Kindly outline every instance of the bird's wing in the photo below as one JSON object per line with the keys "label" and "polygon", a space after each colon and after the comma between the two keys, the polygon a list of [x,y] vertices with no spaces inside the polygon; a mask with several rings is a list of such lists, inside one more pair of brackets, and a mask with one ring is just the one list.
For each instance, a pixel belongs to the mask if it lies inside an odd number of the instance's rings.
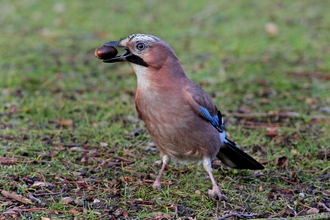
{"label": "bird's wing", "polygon": [[194,84],[193,86],[187,87],[184,90],[184,94],[186,99],[190,105],[198,115],[208,121],[221,133],[225,131],[225,127],[221,112],[218,110],[215,104],[206,92],[204,91],[198,86]]}
{"label": "bird's wing", "polygon": [[235,143],[226,138],[225,124],[221,113],[216,106],[207,93],[202,90],[201,88],[196,85],[185,90],[184,94],[191,107],[195,110],[195,112],[203,118],[208,121],[218,130],[221,141],[223,144],[218,152],[217,157],[227,166],[233,168],[240,169],[244,169],[259,170],[264,168],[261,164],[254,159],[239,148]]}

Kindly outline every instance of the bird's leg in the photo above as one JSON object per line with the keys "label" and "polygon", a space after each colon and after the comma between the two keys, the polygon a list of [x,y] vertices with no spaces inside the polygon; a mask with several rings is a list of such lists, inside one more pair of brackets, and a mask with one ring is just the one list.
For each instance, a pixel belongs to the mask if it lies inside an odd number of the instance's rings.
{"label": "bird's leg", "polygon": [[226,197],[222,195],[218,186],[213,176],[212,172],[211,159],[209,158],[204,158],[203,161],[203,166],[204,168],[207,172],[211,180],[212,184],[212,190],[208,190],[208,192],[209,196],[214,197],[218,197],[219,200],[224,199],[226,199]]}
{"label": "bird's leg", "polygon": [[161,170],[160,170],[158,175],[157,175],[156,179],[153,184],[153,186],[152,184],[153,188],[159,190],[161,187],[161,182],[160,184],[161,177],[163,173],[163,172],[165,169],[167,164],[169,163],[170,159],[168,155],[164,155],[162,158],[162,165]]}

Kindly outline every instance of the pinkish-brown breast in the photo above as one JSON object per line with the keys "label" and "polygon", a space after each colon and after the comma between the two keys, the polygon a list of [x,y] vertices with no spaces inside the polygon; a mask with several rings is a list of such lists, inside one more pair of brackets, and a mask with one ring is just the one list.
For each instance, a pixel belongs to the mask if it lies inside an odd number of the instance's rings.
{"label": "pinkish-brown breast", "polygon": [[178,159],[191,160],[201,159],[204,157],[215,157],[220,147],[220,140],[219,135],[215,128],[208,122],[198,115],[192,108],[184,97],[181,84],[195,86],[187,77],[182,77],[175,80],[167,81],[167,77],[149,77],[150,83],[148,88],[138,85],[136,97],[136,108],[140,117],[145,123],[147,129],[162,155],[165,154]]}

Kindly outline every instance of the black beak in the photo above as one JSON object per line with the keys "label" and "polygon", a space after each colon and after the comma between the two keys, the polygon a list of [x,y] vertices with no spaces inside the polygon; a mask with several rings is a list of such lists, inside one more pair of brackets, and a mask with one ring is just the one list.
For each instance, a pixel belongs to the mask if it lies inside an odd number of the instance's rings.
{"label": "black beak", "polygon": [[[117,56],[116,56],[113,58],[108,59],[104,59],[103,62],[108,63],[123,62],[128,60],[126,58],[133,55],[129,50],[125,48],[126,51],[124,54]],[[103,44],[105,46],[117,48],[123,48],[125,47],[119,46],[120,41],[109,41],[111,42],[107,42]]]}

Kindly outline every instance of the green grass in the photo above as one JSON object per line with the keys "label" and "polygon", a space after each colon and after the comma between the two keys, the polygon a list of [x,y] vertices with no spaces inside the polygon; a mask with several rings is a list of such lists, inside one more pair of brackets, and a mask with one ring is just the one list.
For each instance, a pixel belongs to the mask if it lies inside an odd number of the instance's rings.
{"label": "green grass", "polygon": [[[0,21],[1,27],[0,46],[2,53],[0,64],[0,157],[15,158],[15,162],[7,163],[1,158],[0,171],[0,189],[14,192],[27,197],[30,192],[43,203],[27,205],[0,195],[0,213],[18,207],[24,211],[13,214],[6,214],[6,218],[37,219],[44,217],[57,218],[98,219],[121,218],[136,219],[151,218],[154,212],[163,212],[177,218],[209,219],[223,216],[231,212],[243,213],[257,213],[256,217],[294,217],[291,206],[301,217],[314,206],[322,213],[327,211],[319,203],[330,206],[329,187],[329,141],[329,114],[320,111],[320,107],[330,107],[330,49],[328,35],[330,22],[329,1],[207,1],[169,1],[158,3],[151,1],[110,1],[84,2],[75,0],[56,2],[32,0],[26,1],[2,0],[0,4]],[[112,65],[103,63],[94,57],[94,49],[107,41],[120,39],[134,33],[147,33],[160,37],[169,43],[176,52],[189,77],[209,92],[226,117],[228,132],[231,138],[260,161],[265,162],[266,169],[258,172],[231,170],[217,165],[213,172],[223,193],[229,198],[226,202],[219,202],[206,196],[211,184],[202,166],[170,164],[164,173],[162,191],[155,191],[151,186],[160,168],[158,152],[150,145],[151,140],[141,121],[136,119],[134,101],[136,79],[129,65],[121,64]],[[287,111],[299,113],[302,117],[257,116],[276,111]],[[288,166],[282,169],[276,165],[275,159],[281,156],[288,157]],[[278,33],[274,35],[265,32],[265,25],[270,23],[277,24]],[[61,204],[63,196],[81,200],[82,204]],[[277,135],[272,137],[267,134],[266,127],[277,126]],[[254,118],[236,117],[238,112],[256,114]],[[31,184],[36,181],[46,182],[46,186],[35,187]],[[319,152],[328,150],[324,156]],[[316,120],[319,115],[324,118]]]}

